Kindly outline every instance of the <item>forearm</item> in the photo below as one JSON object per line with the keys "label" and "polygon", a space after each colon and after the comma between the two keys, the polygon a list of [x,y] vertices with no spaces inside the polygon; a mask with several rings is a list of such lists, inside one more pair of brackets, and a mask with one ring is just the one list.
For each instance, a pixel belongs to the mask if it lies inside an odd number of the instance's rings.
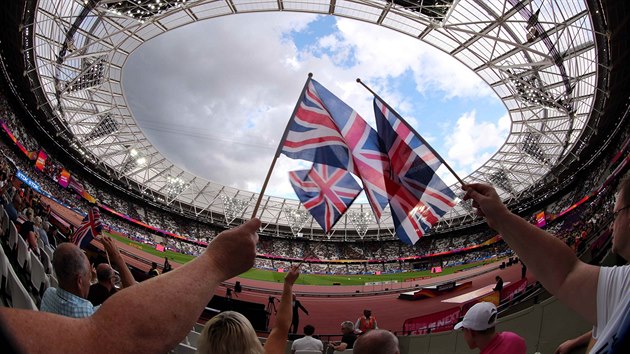
{"label": "forearm", "polygon": [[515,214],[510,213],[497,220],[495,228],[509,245],[528,266],[545,288],[555,294],[566,278],[576,265],[578,260],[572,250],[556,237],[534,226]]}
{"label": "forearm", "polygon": [[292,303],[291,305],[292,297],[292,285],[285,283],[283,293],[280,302],[274,326],[264,346],[266,354],[279,354],[284,353],[289,329],[292,319]]}
{"label": "forearm", "polygon": [[[115,350],[108,350],[108,352],[165,352],[172,348],[183,338],[193,325],[213,295],[216,287],[224,279],[216,274],[215,269],[210,269],[212,264],[210,257],[206,252],[200,256],[183,266],[162,276],[153,278],[118,293],[107,300],[91,318],[98,328],[110,328],[107,335],[111,336],[112,342],[121,346]],[[126,339],[129,343],[121,343],[122,339]]]}
{"label": "forearm", "polygon": [[589,344],[592,338],[592,330],[591,330],[574,339],[574,343],[573,344],[574,348],[585,346]]}
{"label": "forearm", "polygon": [[[58,353],[164,353],[173,348],[190,330],[201,312],[213,295],[217,285],[225,279],[218,277],[211,267],[211,262],[208,254],[204,253],[193,261],[163,276],[157,277],[115,294],[106,301],[93,316],[81,319],[70,318],[48,313],[9,309],[0,309],[4,324],[11,332],[16,343],[27,353],[49,353],[52,345]],[[72,333],[72,340],[67,340],[67,333]]]}
{"label": "forearm", "polygon": [[587,265],[578,260],[573,251],[562,241],[553,235],[538,228],[514,214],[508,212],[493,222],[494,227],[501,235],[508,244],[527,265],[531,271],[547,290],[581,314],[594,323],[596,319],[596,292],[598,271],[595,267]]}
{"label": "forearm", "polygon": [[132,274],[121,255],[118,251],[115,254],[109,255],[111,264],[119,271],[123,288],[126,288],[132,285],[137,284]]}
{"label": "forearm", "polygon": [[288,332],[292,319],[292,285],[285,283],[277,315],[276,316],[276,322],[274,328],[278,328],[283,329],[286,327],[286,331]]}

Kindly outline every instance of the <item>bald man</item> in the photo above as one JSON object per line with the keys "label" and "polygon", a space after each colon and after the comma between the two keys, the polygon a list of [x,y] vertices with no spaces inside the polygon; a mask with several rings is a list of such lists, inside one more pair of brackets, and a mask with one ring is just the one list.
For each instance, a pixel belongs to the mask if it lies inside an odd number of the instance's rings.
{"label": "bald man", "polygon": [[398,338],[395,335],[388,331],[380,329],[375,329],[370,331],[369,331],[359,337],[354,346],[353,351],[354,354],[400,354]]}
{"label": "bald man", "polygon": [[[59,288],[51,287],[47,289],[42,298],[40,310],[70,317],[79,318],[91,316],[97,309],[88,299],[91,284],[90,282],[92,273],[88,258],[77,245],[70,243],[63,243],[57,247],[53,255],[53,267],[58,278]],[[133,285],[135,281],[113,241],[110,237],[102,236],[100,239],[111,261],[119,270],[124,288]]]}

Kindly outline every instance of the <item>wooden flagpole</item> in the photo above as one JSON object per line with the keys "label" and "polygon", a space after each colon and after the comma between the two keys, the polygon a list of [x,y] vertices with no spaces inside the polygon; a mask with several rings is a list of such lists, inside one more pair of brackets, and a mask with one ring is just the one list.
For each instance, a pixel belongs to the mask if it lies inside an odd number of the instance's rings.
{"label": "wooden flagpole", "polygon": [[411,126],[390,106],[377,94],[372,90],[358,78],[355,80],[359,83],[378,99],[393,113],[397,116],[402,123],[413,133],[418,137],[423,144],[439,159],[443,164],[455,177],[462,186],[466,185],[461,178],[457,174],[444,159],[440,156],[438,152],[434,150],[432,146],[419,134],[415,130],[412,126]]}
{"label": "wooden flagpole", "polygon": [[313,75],[312,73],[309,73],[306,81],[300,95],[292,114],[290,119],[286,127],[273,159],[260,192],[252,214],[252,218],[255,218],[257,213],[265,191],[269,181],[277,160],[281,153],[283,145],[285,141],[289,131],[290,126],[294,119],[296,113],[302,101],[309,83]]}

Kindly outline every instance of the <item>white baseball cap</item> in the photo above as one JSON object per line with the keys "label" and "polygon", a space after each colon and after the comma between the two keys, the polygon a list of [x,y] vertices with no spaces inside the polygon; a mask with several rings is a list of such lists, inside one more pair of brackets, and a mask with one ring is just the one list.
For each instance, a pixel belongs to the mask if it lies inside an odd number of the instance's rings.
{"label": "white baseball cap", "polygon": [[497,313],[497,309],[495,305],[489,302],[480,302],[471,307],[465,315],[462,321],[456,324],[454,328],[456,330],[462,328],[478,331],[482,331],[493,327],[496,325]]}

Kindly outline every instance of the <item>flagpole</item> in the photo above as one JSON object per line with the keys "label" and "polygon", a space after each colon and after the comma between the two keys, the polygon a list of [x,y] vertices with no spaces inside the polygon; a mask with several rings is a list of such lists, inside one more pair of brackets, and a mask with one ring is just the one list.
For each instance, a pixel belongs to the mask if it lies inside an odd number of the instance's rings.
{"label": "flagpole", "polygon": [[387,108],[389,110],[398,117],[401,122],[413,133],[417,136],[426,147],[439,159],[442,163],[455,177],[462,186],[466,185],[461,178],[457,174],[444,159],[440,156],[438,152],[434,150],[432,146],[419,134],[415,130],[412,126],[411,126],[390,106],[377,94],[365,84],[358,78],[355,80],[362,85],[366,89],[384,104]]}
{"label": "flagpole", "polygon": [[285,129],[271,164],[260,192],[252,214],[252,218],[256,217],[257,213],[265,191],[269,181],[276,162],[281,153],[283,145],[285,141],[289,131],[290,126],[294,119],[296,113],[302,101],[309,83],[313,75],[312,73],[309,73],[306,81],[300,95],[292,114],[290,119]]}

